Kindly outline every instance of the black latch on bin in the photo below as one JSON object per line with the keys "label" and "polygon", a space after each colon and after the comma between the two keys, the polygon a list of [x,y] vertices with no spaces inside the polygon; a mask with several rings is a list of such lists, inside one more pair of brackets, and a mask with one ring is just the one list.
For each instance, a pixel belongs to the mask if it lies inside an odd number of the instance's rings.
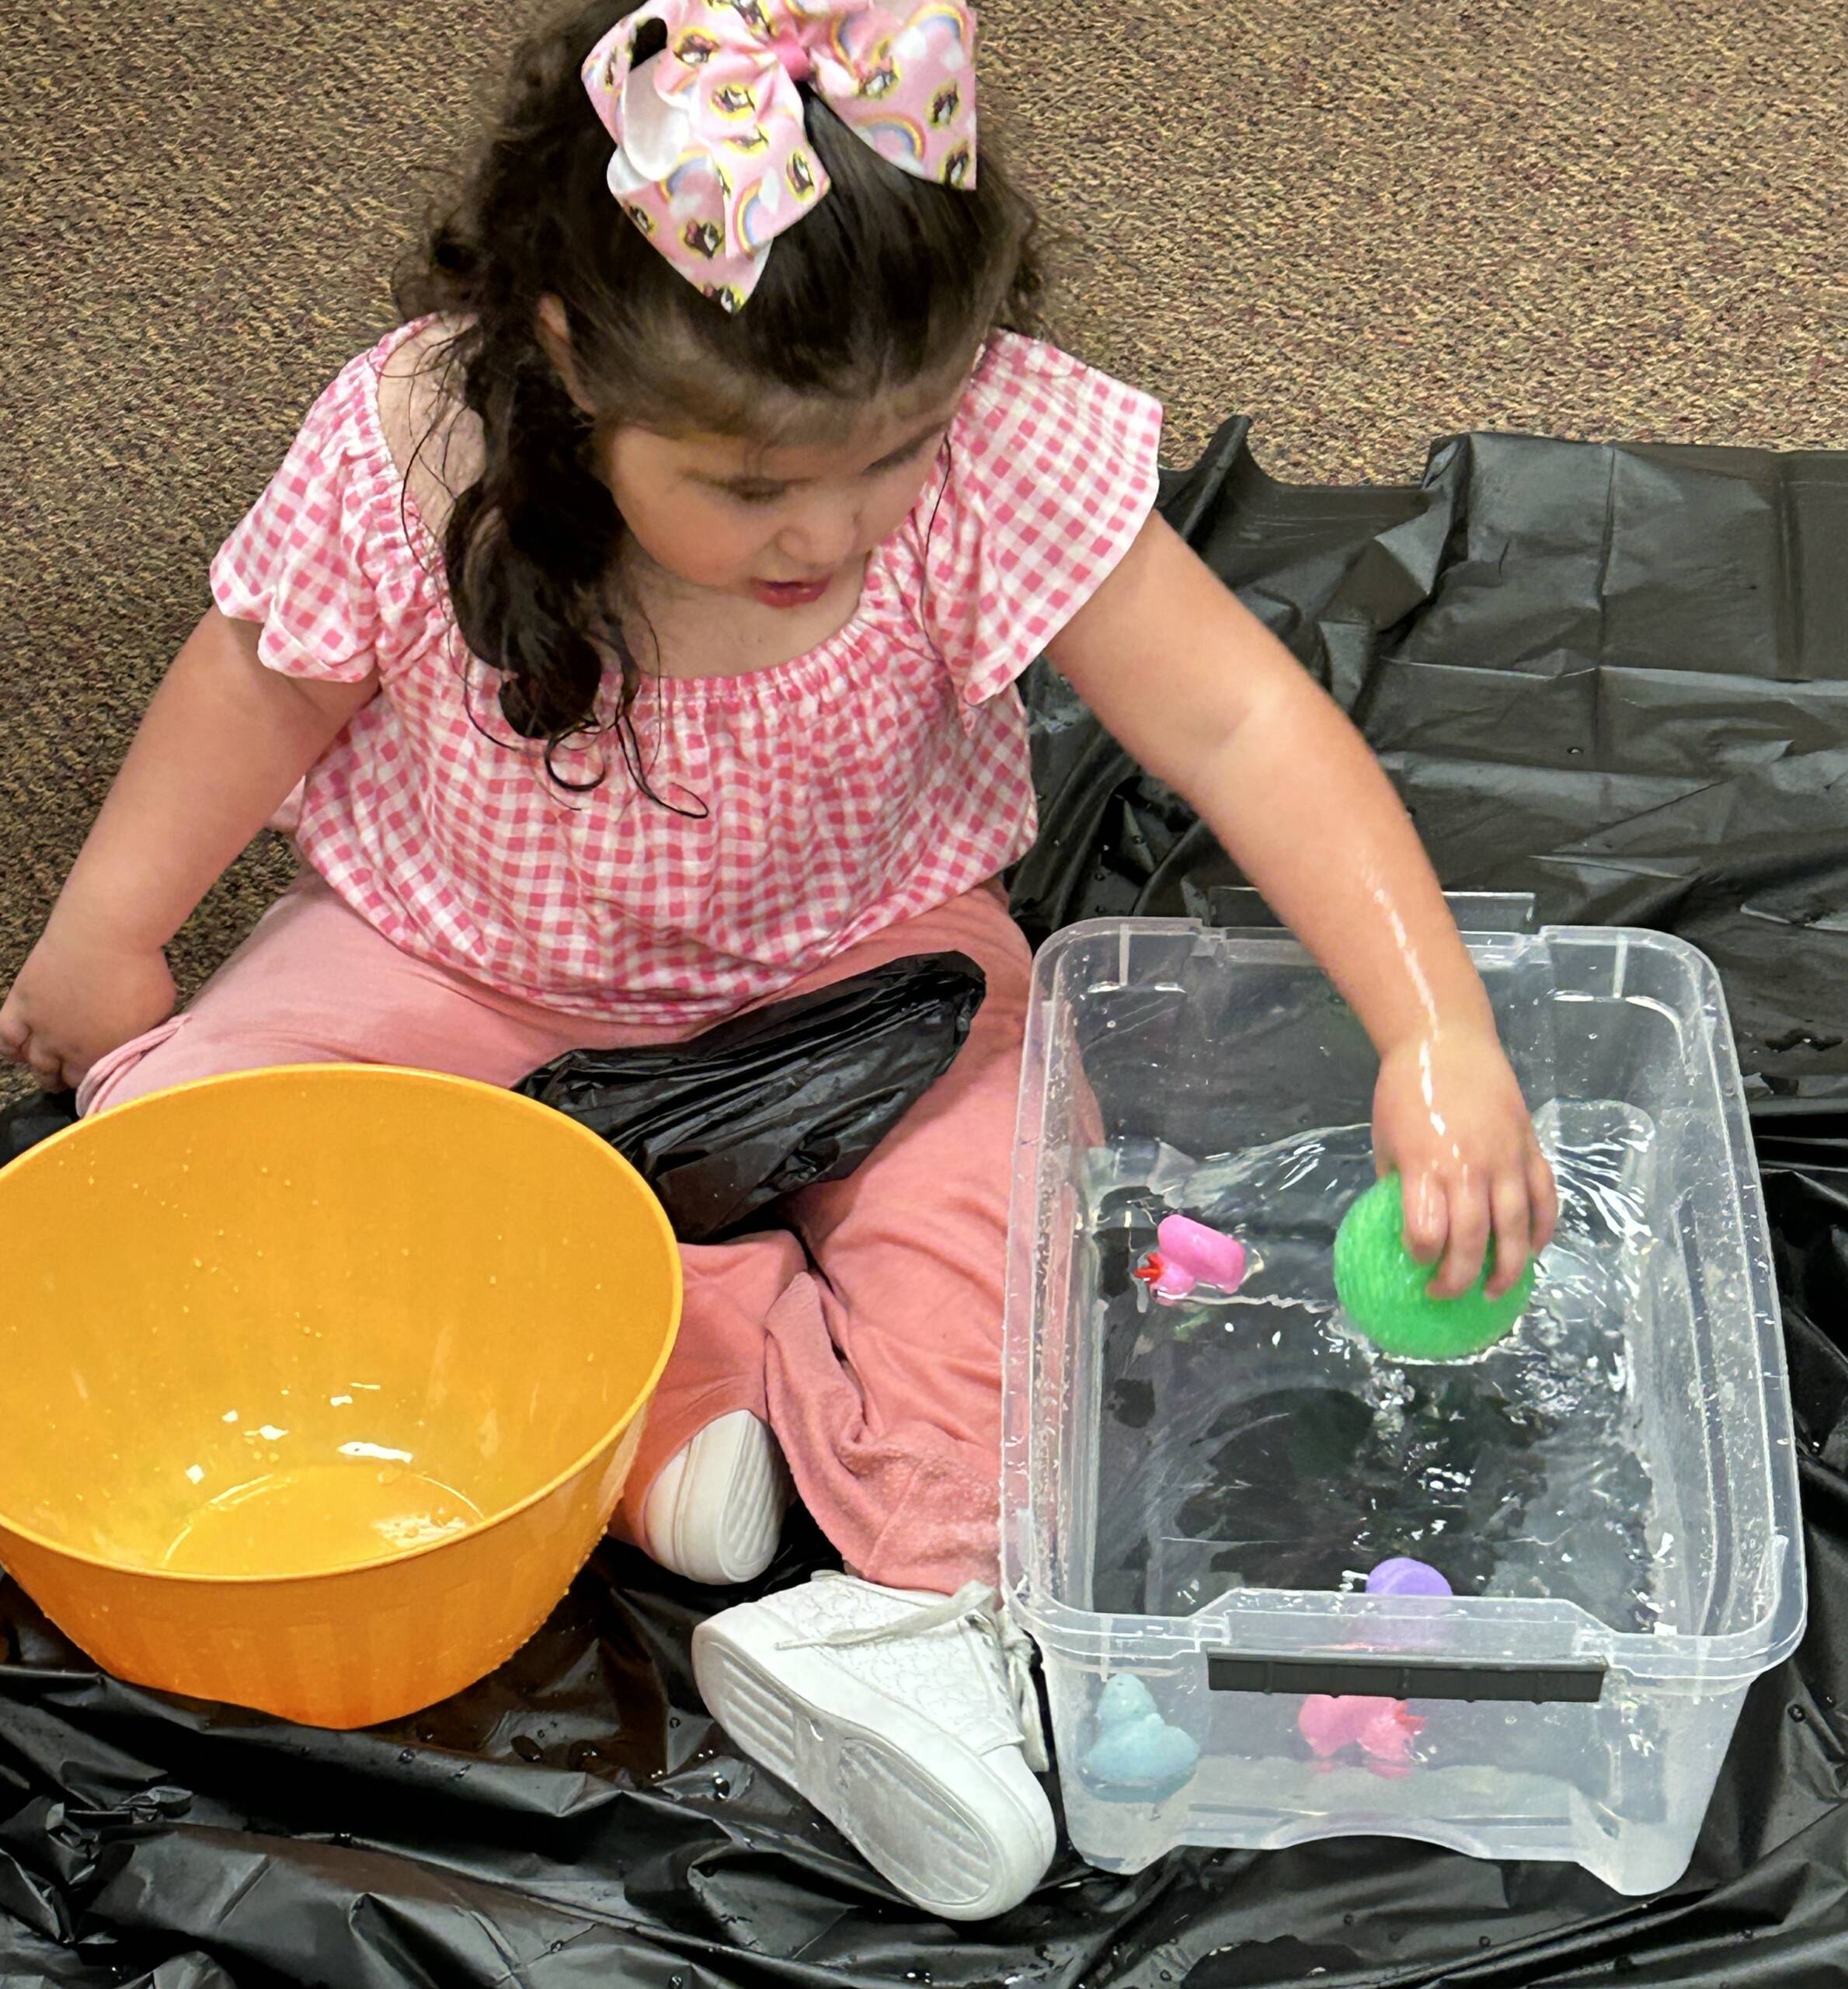
{"label": "black latch on bin", "polygon": [[[1537,919],[1536,899],[1529,893],[1446,892],[1444,896],[1460,930],[1464,933],[1523,935],[1534,932]],[[1269,930],[1279,928],[1282,923],[1258,891],[1247,887],[1217,886],[1206,892],[1206,924],[1213,930]]]}
{"label": "black latch on bin", "polygon": [[1602,1698],[1607,1670],[1601,1664],[1533,1666],[1359,1657],[1283,1658],[1227,1655],[1209,1657],[1209,1681],[1213,1691],[1279,1695],[1373,1696],[1393,1698],[1476,1702],[1596,1704]]}

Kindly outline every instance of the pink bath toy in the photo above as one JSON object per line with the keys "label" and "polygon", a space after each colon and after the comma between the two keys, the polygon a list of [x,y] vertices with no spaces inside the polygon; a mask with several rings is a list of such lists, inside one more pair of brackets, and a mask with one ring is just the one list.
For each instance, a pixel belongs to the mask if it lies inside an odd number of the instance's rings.
{"label": "pink bath toy", "polygon": [[1328,1760],[1349,1746],[1359,1745],[1374,1771],[1389,1776],[1403,1776],[1413,1766],[1412,1743],[1426,1723],[1422,1717],[1411,1714],[1402,1702],[1384,1697],[1317,1695],[1306,1698],[1298,1715],[1298,1727],[1317,1758]]}
{"label": "pink bath toy", "polygon": [[1248,1257],[1244,1245],[1237,1239],[1182,1215],[1173,1214],[1162,1220],[1157,1232],[1158,1249],[1144,1258],[1134,1275],[1151,1286],[1155,1301],[1167,1306],[1183,1304],[1202,1285],[1228,1296],[1237,1291],[1246,1275]]}

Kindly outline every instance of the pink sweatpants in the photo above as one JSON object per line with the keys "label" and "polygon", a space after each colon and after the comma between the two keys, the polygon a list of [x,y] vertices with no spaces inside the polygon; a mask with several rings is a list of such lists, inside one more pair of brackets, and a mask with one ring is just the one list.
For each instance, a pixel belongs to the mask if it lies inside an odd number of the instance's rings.
{"label": "pink sweatpants", "polygon": [[[848,1565],[874,1581],[951,1593],[968,1579],[994,1580],[997,1547],[1001,1325],[1011,1160],[1028,977],[1028,950],[993,886],[858,946],[788,991],[802,993],[907,956],[958,950],[977,961],[988,992],[958,1061],[851,1177],[793,1198],[794,1229],[725,1245],[685,1247],[685,1313],[677,1346],[654,1404],[618,1524],[628,1533],[660,1468],[708,1423],[740,1409],[765,1418],[776,1432],[804,1501]],[[674,1031],[598,1025],[506,998],[400,953],[312,877],[291,889],[184,1014],[98,1064],[80,1094],[86,1113],[207,1075],[301,1062],[383,1063],[424,1068],[508,1087],[568,1049],[631,1047],[676,1040]]]}

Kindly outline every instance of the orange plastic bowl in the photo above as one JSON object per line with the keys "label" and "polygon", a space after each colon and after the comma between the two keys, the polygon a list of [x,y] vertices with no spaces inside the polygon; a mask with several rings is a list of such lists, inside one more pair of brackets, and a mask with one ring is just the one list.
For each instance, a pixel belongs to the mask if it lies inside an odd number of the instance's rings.
{"label": "orange plastic bowl", "polygon": [[0,1442],[0,1560],[58,1625],[105,1668],[131,1681],[336,1728],[366,1725],[425,1707],[493,1670],[537,1628],[593,1548],[614,1510],[679,1322],[680,1263],[664,1212],[635,1171],[587,1130],[546,1108],[486,1087],[408,1071],[332,1067],[236,1075],[151,1097],[71,1129],[0,1173],[0,1367],[9,1409]]}

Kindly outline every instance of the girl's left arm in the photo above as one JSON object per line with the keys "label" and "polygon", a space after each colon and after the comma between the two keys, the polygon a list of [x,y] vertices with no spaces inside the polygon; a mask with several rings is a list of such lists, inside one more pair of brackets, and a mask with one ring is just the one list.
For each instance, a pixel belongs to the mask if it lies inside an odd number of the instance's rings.
{"label": "girl's left arm", "polygon": [[1432,1291],[1455,1296],[1475,1280],[1492,1231],[1497,1254],[1490,1291],[1505,1291],[1551,1235],[1557,1212],[1555,1184],[1497,1033],[1490,1005],[1411,821],[1368,747],[1340,709],[1163,521],[1153,517],[1121,564],[1050,648],[1051,660],[1129,754],[1192,803],[1256,887],[1314,953],[1361,1019],[1381,1057],[1373,1121],[1379,1165],[1403,1176],[1408,1244],[1425,1262],[1443,1259]]}

